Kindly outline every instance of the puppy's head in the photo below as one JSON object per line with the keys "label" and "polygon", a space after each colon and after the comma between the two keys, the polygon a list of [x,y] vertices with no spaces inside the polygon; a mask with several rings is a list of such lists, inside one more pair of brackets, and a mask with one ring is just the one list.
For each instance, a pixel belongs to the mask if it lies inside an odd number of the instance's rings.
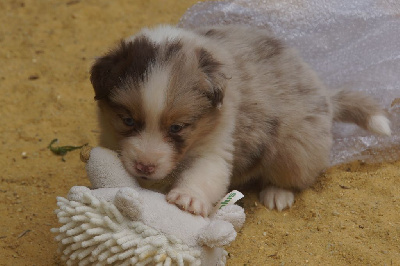
{"label": "puppy's head", "polygon": [[116,48],[105,55],[97,59],[91,70],[91,80],[100,109],[102,133],[111,135],[106,137],[114,138],[121,153],[121,158],[125,167],[133,176],[149,179],[162,179],[171,173],[184,159],[188,151],[201,144],[203,138],[213,131],[220,115],[219,108],[223,101],[225,77],[222,71],[223,65],[215,57],[211,51],[197,45],[195,41],[182,38],[167,39],[155,41],[144,34],[140,34],[133,38],[122,41]]}

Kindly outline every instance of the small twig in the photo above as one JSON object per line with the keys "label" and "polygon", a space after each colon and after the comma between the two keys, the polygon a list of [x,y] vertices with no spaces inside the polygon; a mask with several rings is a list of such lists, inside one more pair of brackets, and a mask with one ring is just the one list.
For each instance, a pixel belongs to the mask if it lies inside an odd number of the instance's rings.
{"label": "small twig", "polygon": [[1,239],[7,238],[7,236],[0,236],[0,240]]}
{"label": "small twig", "polygon": [[22,237],[31,231],[29,228],[28,230],[26,230],[20,234],[17,238],[18,239]]}
{"label": "small twig", "polygon": [[48,150],[49,148],[54,154],[62,156],[62,160],[65,161],[64,156],[69,152],[75,150],[80,149],[85,146],[87,145],[87,143],[81,146],[61,146],[55,147],[51,146],[56,142],[59,140],[57,139],[53,139],[48,146]]}

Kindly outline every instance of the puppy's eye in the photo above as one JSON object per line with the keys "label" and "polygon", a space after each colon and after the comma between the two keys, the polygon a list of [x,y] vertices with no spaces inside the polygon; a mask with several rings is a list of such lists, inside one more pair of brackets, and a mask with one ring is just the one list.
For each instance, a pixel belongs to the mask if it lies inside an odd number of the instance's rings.
{"label": "puppy's eye", "polygon": [[174,124],[170,126],[169,132],[173,134],[179,133],[179,132],[183,129],[184,125],[178,124]]}
{"label": "puppy's eye", "polygon": [[127,126],[131,127],[135,126],[135,120],[133,118],[129,117],[124,117],[126,118],[122,118],[123,123]]}

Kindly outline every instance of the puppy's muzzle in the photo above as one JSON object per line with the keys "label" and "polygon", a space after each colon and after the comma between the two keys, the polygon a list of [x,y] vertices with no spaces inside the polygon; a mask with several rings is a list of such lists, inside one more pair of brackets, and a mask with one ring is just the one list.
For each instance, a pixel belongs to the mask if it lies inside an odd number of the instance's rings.
{"label": "puppy's muzzle", "polygon": [[154,173],[156,168],[155,165],[151,164],[145,164],[141,162],[135,162],[135,169],[139,174],[150,175]]}

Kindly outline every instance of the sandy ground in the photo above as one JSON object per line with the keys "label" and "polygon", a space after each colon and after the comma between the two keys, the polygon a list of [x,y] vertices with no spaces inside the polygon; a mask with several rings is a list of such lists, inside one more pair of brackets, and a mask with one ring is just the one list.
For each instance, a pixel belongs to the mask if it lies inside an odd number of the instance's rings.
{"label": "sandy ground", "polygon": [[[79,0],[41,1],[27,0],[1,0],[0,5],[0,104],[1,108],[0,125],[1,139],[0,162],[0,265],[57,265],[62,264],[56,251],[57,247],[50,229],[58,225],[53,211],[56,207],[56,195],[65,196],[72,185],[89,185],[77,151],[65,155],[65,162],[58,156],[53,155],[46,147],[53,138],[58,138],[61,145],[97,144],[98,130],[95,118],[95,105],[88,72],[95,56],[100,55],[121,38],[131,35],[142,27],[163,23],[176,23],[185,10],[197,1],[172,0],[110,1]],[[400,265],[400,162],[372,165],[355,162],[329,169],[314,187],[298,195],[293,208],[283,212],[269,211],[258,202],[255,191],[246,191],[244,205],[247,216],[246,223],[235,242],[228,249],[230,256],[227,265]]]}

